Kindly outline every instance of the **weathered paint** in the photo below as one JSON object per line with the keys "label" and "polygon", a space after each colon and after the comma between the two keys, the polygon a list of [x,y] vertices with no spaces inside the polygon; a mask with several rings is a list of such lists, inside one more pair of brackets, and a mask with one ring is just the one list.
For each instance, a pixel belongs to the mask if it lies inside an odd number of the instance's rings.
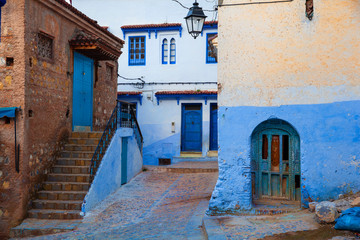
{"label": "weathered paint", "polygon": [[[219,178],[209,205],[210,212],[248,210],[252,208],[250,168],[250,136],[256,126],[267,119],[275,117],[289,122],[297,131],[300,137],[301,189],[302,204],[306,206],[309,200],[319,201],[337,197],[341,193],[360,190],[359,176],[360,172],[360,100],[360,31],[360,6],[358,1],[335,0],[330,2],[314,0],[314,16],[311,22],[305,15],[305,0],[295,0],[290,2],[219,7],[219,54],[218,59],[219,103]],[[223,4],[243,3],[248,1],[223,0]]]}
{"label": "weathered paint", "polygon": [[120,128],[114,135],[108,148],[104,156],[91,186],[84,200],[82,211],[86,213],[95,207],[99,203],[121,186],[122,172],[122,142],[125,137],[128,141],[127,158],[127,182],[131,180],[134,176],[140,172],[142,168],[142,157],[140,152],[134,135],[133,134],[133,129],[124,129]]}
{"label": "weathered paint", "polygon": [[296,129],[300,136],[301,170],[301,181],[302,203],[306,206],[309,200],[319,201],[331,198],[337,198],[338,194],[343,193],[360,191],[360,184],[359,180],[360,170],[360,114],[359,101],[351,101],[328,104],[306,105],[289,105],[277,107],[219,107],[219,127],[223,131],[219,131],[219,179],[210,202],[210,210],[219,211],[246,209],[250,209],[252,201],[251,196],[250,155],[251,135],[253,130],[262,122],[270,118],[277,118],[287,121]]}

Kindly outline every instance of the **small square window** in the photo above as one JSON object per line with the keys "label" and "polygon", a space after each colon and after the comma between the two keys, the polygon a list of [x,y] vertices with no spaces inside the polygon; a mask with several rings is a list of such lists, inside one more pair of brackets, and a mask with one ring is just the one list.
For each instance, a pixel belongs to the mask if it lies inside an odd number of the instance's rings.
{"label": "small square window", "polygon": [[145,50],[145,36],[139,36],[137,37],[129,37],[129,43],[130,41],[129,50],[129,65],[145,65],[145,55],[146,57]]}
{"label": "small square window", "polygon": [[6,66],[13,66],[14,64],[14,58],[12,57],[7,57],[6,60]]}

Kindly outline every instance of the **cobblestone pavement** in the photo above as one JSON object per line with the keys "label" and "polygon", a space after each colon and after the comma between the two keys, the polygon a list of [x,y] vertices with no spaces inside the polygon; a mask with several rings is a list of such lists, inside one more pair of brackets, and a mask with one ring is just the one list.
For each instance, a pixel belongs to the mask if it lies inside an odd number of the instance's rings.
{"label": "cobblestone pavement", "polygon": [[202,228],[202,219],[207,208],[209,200],[217,179],[217,172],[205,173],[181,173],[148,171],[140,174],[127,184],[123,186],[113,194],[106,199],[102,204],[87,215],[79,226],[77,230],[71,232],[59,234],[43,236],[31,239],[142,239],[204,239],[204,232]]}

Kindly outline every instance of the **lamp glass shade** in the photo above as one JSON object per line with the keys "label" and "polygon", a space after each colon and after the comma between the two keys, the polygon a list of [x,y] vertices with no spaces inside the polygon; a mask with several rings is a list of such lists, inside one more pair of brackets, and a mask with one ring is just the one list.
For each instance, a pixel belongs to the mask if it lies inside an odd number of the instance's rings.
{"label": "lamp glass shade", "polygon": [[202,8],[198,7],[198,3],[196,1],[193,5],[193,7],[191,7],[188,14],[185,18],[189,34],[190,33],[196,40],[196,38],[202,31],[206,16],[203,11]]}

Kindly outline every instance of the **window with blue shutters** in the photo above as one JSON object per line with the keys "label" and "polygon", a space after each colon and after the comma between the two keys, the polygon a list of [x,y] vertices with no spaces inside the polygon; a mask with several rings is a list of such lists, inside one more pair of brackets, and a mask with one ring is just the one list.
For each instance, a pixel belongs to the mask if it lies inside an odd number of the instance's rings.
{"label": "window with blue shutters", "polygon": [[145,36],[138,36],[134,37],[129,37],[129,65],[133,66],[134,65],[145,65],[145,59],[146,55],[145,51],[146,49],[145,40]]}
{"label": "window with blue shutters", "polygon": [[176,62],[176,47],[175,40],[173,37],[170,42],[170,64],[175,64]]}
{"label": "window with blue shutters", "polygon": [[217,60],[213,57],[211,55],[211,49],[209,45],[209,41],[208,40],[216,35],[218,33],[208,33],[206,39],[206,63],[217,63]]}
{"label": "window with blue shutters", "polygon": [[168,62],[168,43],[167,39],[163,39],[162,46],[162,64],[167,64]]}

